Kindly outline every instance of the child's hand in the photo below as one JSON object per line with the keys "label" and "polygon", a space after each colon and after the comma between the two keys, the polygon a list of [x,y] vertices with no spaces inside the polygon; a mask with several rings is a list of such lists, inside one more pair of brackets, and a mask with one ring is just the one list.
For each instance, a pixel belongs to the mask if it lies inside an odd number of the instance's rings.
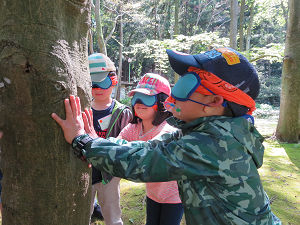
{"label": "child's hand", "polygon": [[70,99],[66,99],[64,100],[66,115],[66,119],[64,120],[59,117],[56,113],[52,113],[51,115],[54,120],[60,125],[64,133],[64,136],[67,142],[71,144],[74,138],[85,133],[83,120],[81,114],[80,100],[79,97],[76,97],[72,95],[70,95]]}
{"label": "child's hand", "polygon": [[90,135],[89,136],[93,138],[97,138],[98,136],[95,131],[94,129],[93,122],[93,114],[92,109],[85,109],[83,113],[82,111],[82,116],[84,124],[84,128],[86,133]]}

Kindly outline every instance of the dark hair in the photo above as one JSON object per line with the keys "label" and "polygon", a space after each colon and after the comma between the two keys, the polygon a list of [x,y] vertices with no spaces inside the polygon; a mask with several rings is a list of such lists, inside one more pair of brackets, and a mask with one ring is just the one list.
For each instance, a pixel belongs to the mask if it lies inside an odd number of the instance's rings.
{"label": "dark hair", "polygon": [[[169,96],[163,93],[160,93],[156,95],[157,99],[157,109],[155,117],[152,123],[154,126],[158,126],[159,125],[172,115],[173,114],[165,109],[163,104],[166,99]],[[137,116],[136,116],[135,112],[134,107],[132,107],[133,117],[132,121],[130,122],[133,124],[138,124],[136,123],[143,121]]]}
{"label": "dark hair", "polygon": [[249,110],[247,107],[233,102],[227,101],[224,111],[224,116],[233,117],[238,117],[246,114]]}

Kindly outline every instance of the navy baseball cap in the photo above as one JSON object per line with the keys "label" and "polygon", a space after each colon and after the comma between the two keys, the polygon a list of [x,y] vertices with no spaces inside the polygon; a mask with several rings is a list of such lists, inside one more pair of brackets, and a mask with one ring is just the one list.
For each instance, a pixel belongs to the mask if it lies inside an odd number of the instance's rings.
{"label": "navy baseball cap", "polygon": [[173,70],[180,75],[187,73],[189,67],[195,67],[212,73],[217,76],[221,79],[233,85],[241,90],[251,97],[254,101],[256,99],[259,93],[260,88],[257,71],[254,67],[243,55],[236,51],[230,48],[224,47],[211,50],[201,54],[191,55],[184,53],[175,51],[168,49],[166,51],[168,55],[170,64]]}

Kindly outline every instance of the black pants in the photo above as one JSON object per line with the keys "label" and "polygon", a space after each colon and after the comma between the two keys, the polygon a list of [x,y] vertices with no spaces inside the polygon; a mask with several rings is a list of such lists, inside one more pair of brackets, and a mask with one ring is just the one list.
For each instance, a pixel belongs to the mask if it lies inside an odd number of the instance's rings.
{"label": "black pants", "polygon": [[147,216],[146,225],[179,225],[183,215],[183,207],[182,203],[176,204],[158,203],[147,197],[147,206],[146,210],[147,212]]}

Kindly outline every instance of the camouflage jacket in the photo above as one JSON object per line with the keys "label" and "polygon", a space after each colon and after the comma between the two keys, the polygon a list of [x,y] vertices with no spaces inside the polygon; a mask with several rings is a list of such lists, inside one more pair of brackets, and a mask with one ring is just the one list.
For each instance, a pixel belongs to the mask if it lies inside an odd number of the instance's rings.
{"label": "camouflage jacket", "polygon": [[84,146],[86,159],[96,167],[113,175],[135,181],[148,182],[157,182],[177,180],[180,194],[184,207],[187,225],[200,225],[235,224],[242,225],[257,224],[280,224],[279,220],[271,212],[268,198],[263,189],[257,169],[262,166],[264,149],[262,144],[263,139],[253,125],[243,118],[219,117],[206,117],[187,123],[171,118],[168,122],[181,130],[183,134],[175,133],[165,134],[154,140],[143,142],[139,141],[131,142],[114,139],[96,139]]}

